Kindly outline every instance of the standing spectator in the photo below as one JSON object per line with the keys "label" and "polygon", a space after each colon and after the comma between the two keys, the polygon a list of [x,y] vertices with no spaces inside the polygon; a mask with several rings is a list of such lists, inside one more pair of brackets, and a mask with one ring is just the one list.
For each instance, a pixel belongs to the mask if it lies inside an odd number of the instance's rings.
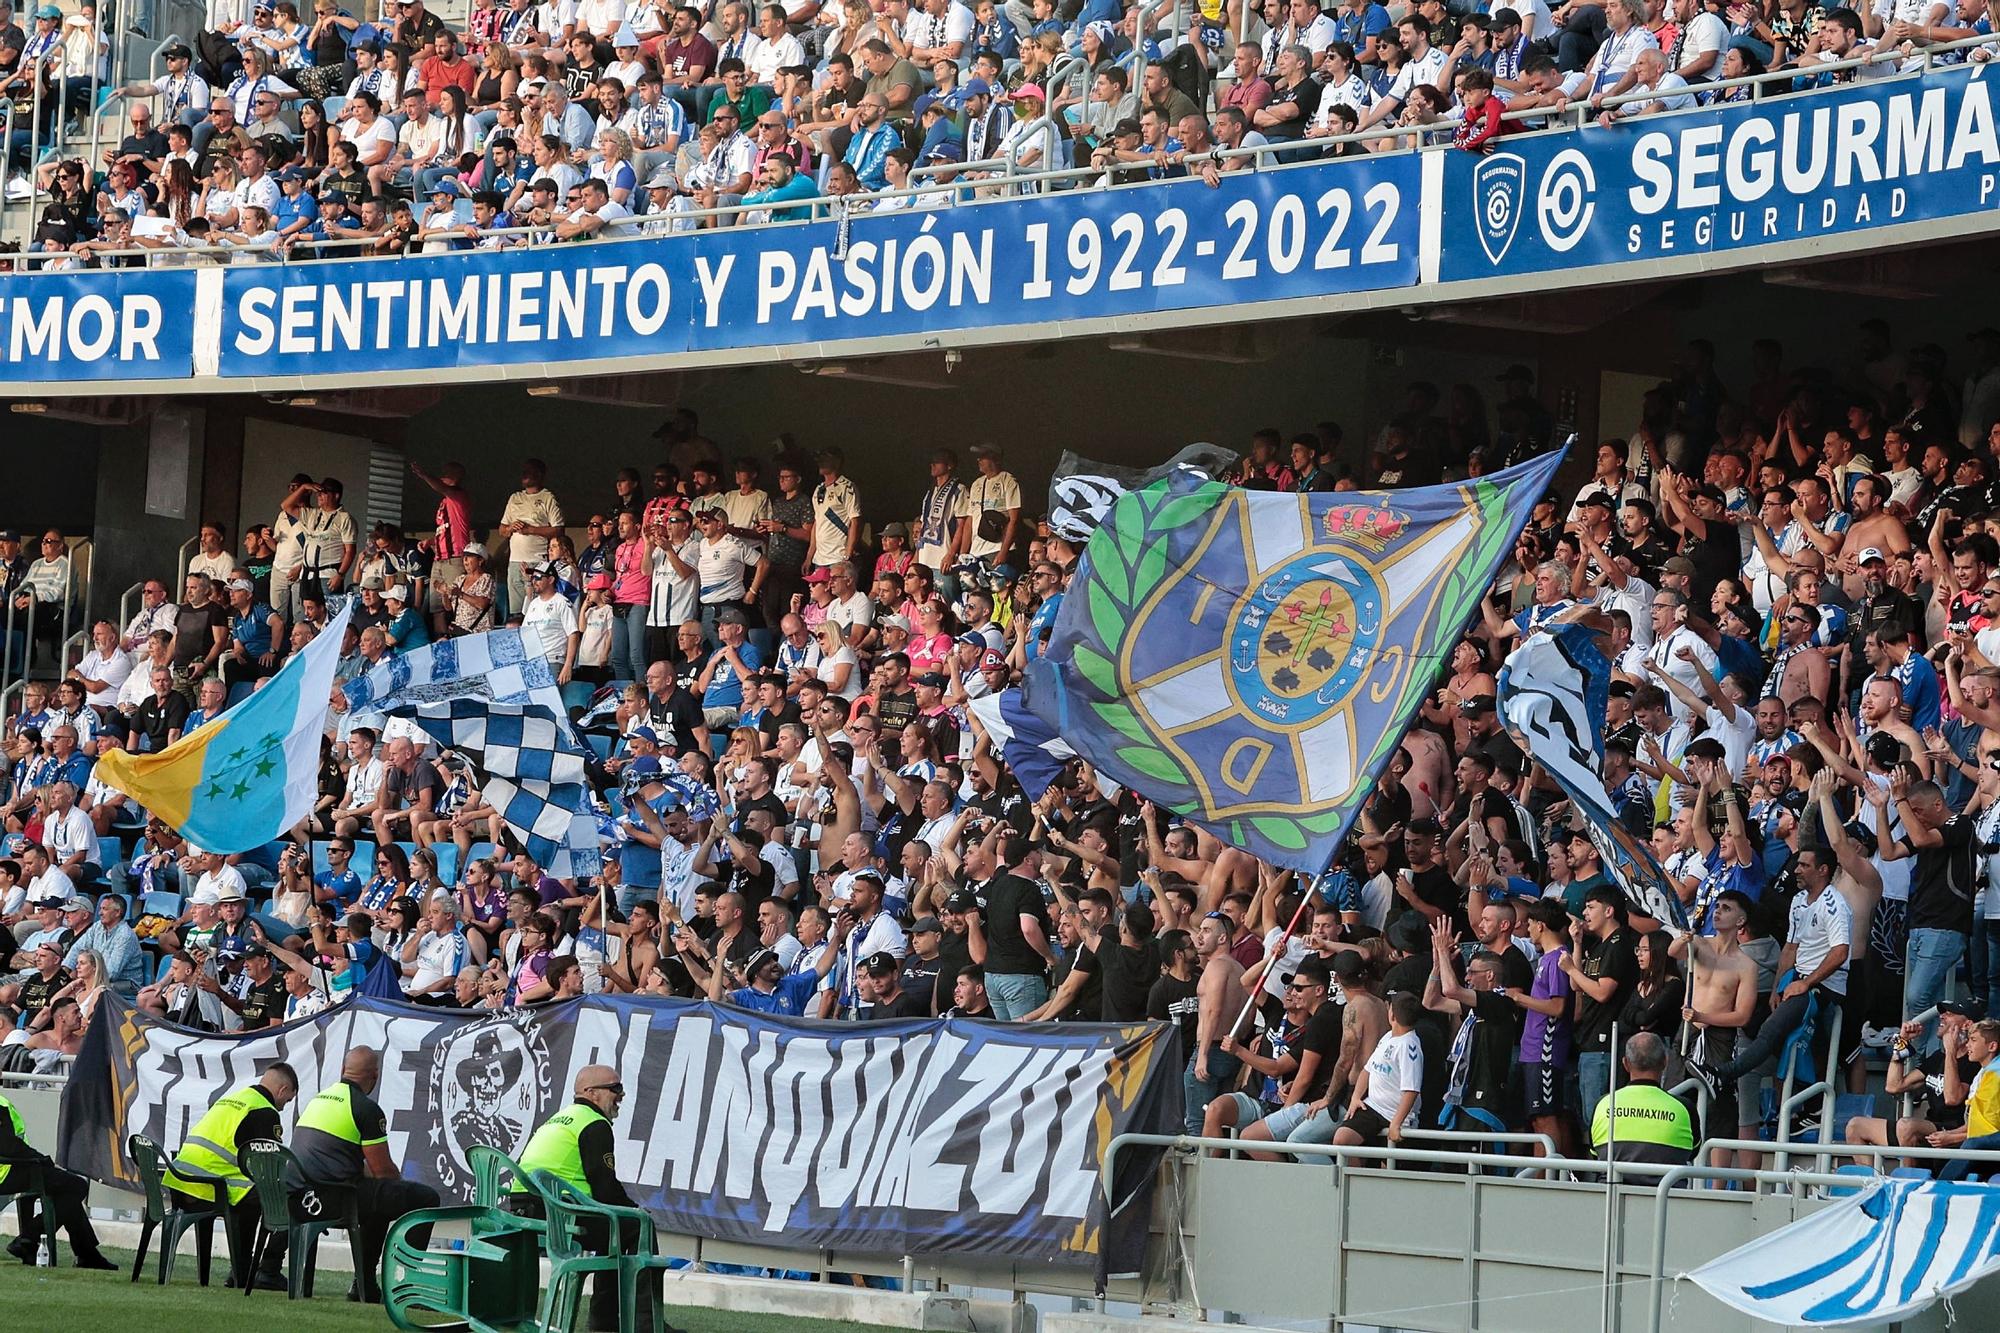
{"label": "standing spectator", "polygon": [[547,559],[550,539],[563,534],[563,512],[555,495],[545,489],[546,465],[541,459],[529,458],[521,465],[520,488],[510,496],[504,506],[499,527],[494,530],[493,542],[505,544],[507,564],[507,608],[523,608],[530,591],[529,570]]}

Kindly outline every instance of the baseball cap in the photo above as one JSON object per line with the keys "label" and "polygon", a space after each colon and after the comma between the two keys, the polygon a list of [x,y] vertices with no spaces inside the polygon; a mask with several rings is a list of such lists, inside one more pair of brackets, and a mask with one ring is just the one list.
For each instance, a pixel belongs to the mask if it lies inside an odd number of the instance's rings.
{"label": "baseball cap", "polygon": [[445,173],[439,177],[430,191],[433,195],[441,194],[454,196],[458,193],[457,189],[458,177],[456,173]]}
{"label": "baseball cap", "polygon": [[285,167],[273,174],[273,179],[280,183],[294,182],[304,180],[304,174],[292,167]]}
{"label": "baseball cap", "polygon": [[825,568],[818,568],[806,575],[805,582],[810,584],[828,583],[830,576]]}
{"label": "baseball cap", "polygon": [[555,577],[557,572],[555,566],[547,561],[537,562],[530,570],[529,574],[531,578]]}
{"label": "baseball cap", "polygon": [[909,931],[910,936],[925,933],[939,933],[943,930],[941,924],[935,916],[924,916],[916,919],[912,924]]}
{"label": "baseball cap", "polygon": [[1046,102],[1047,98],[1045,90],[1039,85],[1032,82],[1021,84],[1011,96],[1012,100],[1031,98]]}
{"label": "baseball cap", "polygon": [[634,760],[627,771],[632,777],[643,779],[658,779],[663,771],[660,762],[656,756],[647,755]]}
{"label": "baseball cap", "polygon": [[391,586],[384,591],[385,600],[397,600],[407,603],[410,599],[410,591],[408,586],[399,582]]}
{"label": "baseball cap", "polygon": [[482,559],[489,558],[488,548],[482,543],[476,542],[468,542],[462,549],[461,556],[476,556]]}
{"label": "baseball cap", "polygon": [[1488,18],[1491,29],[1496,31],[1510,25],[1520,25],[1522,21],[1517,11],[1510,7],[1502,7],[1491,12]]}
{"label": "baseball cap", "polygon": [[89,900],[79,895],[70,897],[63,903],[62,908],[64,912],[87,911],[93,910],[93,905]]}
{"label": "baseball cap", "polygon": [[867,957],[861,964],[862,969],[873,976],[892,975],[900,969],[899,961],[891,952],[881,951]]}
{"label": "baseball cap", "polygon": [[193,53],[187,45],[178,42],[168,46],[162,50],[161,54],[164,59],[191,59]]}
{"label": "baseball cap", "polygon": [[1474,695],[1463,699],[1460,704],[1461,716],[1474,716],[1495,710],[1495,697],[1490,695]]}
{"label": "baseball cap", "polygon": [[8,527],[7,529],[0,529],[0,542],[20,542],[21,539],[19,531]]}
{"label": "baseball cap", "polygon": [[650,189],[661,188],[678,189],[678,181],[674,172],[669,168],[662,167],[654,172],[646,181],[646,188]]}
{"label": "baseball cap", "polygon": [[193,904],[214,906],[220,901],[219,892],[211,886],[195,890],[189,901]]}
{"label": "baseball cap", "polygon": [[1580,496],[1577,503],[1580,507],[1599,506],[1609,510],[1616,507],[1609,493],[1601,489],[1597,489],[1585,493]]}
{"label": "baseball cap", "polygon": [[1861,551],[1858,558],[1858,563],[1864,565],[1873,562],[1886,563],[1885,553],[1878,547],[1868,547]]}
{"label": "baseball cap", "polygon": [[747,621],[744,612],[737,607],[729,606],[719,611],[716,618],[718,624],[727,624],[746,625]]}
{"label": "baseball cap", "polygon": [[1351,950],[1343,950],[1334,954],[1330,964],[1330,972],[1344,981],[1360,976],[1365,970],[1365,961],[1359,953]]}
{"label": "baseball cap", "polygon": [[[953,139],[944,139],[931,149],[925,160],[930,163],[953,162],[961,162],[965,160],[964,149],[958,141]],[[948,108],[944,108],[942,103],[933,103],[933,109],[940,109],[949,114]]]}
{"label": "baseball cap", "polygon": [[970,890],[962,889],[952,893],[946,900],[946,909],[953,912],[965,913],[978,911],[977,895]]}
{"label": "baseball cap", "polygon": [[979,96],[990,96],[994,90],[984,79],[974,78],[962,85],[962,91],[966,97]]}
{"label": "baseball cap", "polygon": [[881,619],[878,623],[878,628],[883,631],[898,630],[906,633],[910,632],[911,627],[906,617],[899,614],[892,614]]}
{"label": "baseball cap", "polygon": [[1696,569],[1692,561],[1682,556],[1674,556],[1663,563],[1662,568],[1664,573],[1691,577],[1696,573]]}
{"label": "baseball cap", "polygon": [[1005,657],[998,652],[989,648],[985,652],[980,662],[980,670],[1007,670],[1007,663]]}
{"label": "baseball cap", "polygon": [[1129,117],[1117,121],[1111,132],[1113,137],[1121,137],[1127,135],[1137,135],[1143,132],[1139,120]]}
{"label": "baseball cap", "polygon": [[641,739],[656,745],[660,742],[657,732],[649,726],[642,725],[632,729],[629,736],[635,739]]}
{"label": "baseball cap", "polygon": [[1960,1016],[1976,1021],[1983,1019],[1986,1015],[1986,1005],[1975,997],[1969,999],[1940,1001],[1936,1007],[1939,1013]]}
{"label": "baseball cap", "polygon": [[231,579],[226,586],[231,591],[254,592],[254,586],[248,579]]}
{"label": "baseball cap", "polygon": [[880,536],[891,537],[907,538],[909,533],[907,524],[899,521],[887,524],[881,531]]}
{"label": "baseball cap", "polygon": [[589,576],[586,580],[586,589],[594,591],[608,590],[613,587],[613,581],[610,575],[600,572]]}
{"label": "baseball cap", "polygon": [[945,676],[937,672],[925,672],[912,678],[912,684],[938,689],[944,689],[948,682]]}

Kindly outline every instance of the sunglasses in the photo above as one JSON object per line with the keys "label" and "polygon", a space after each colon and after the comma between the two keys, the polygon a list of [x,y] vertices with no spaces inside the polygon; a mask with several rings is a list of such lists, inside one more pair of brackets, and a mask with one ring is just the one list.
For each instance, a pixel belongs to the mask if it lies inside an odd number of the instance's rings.
{"label": "sunglasses", "polygon": [[622,1096],[626,1093],[622,1082],[613,1082],[605,1084],[596,1085],[588,1091],[604,1090],[609,1091],[618,1096]]}

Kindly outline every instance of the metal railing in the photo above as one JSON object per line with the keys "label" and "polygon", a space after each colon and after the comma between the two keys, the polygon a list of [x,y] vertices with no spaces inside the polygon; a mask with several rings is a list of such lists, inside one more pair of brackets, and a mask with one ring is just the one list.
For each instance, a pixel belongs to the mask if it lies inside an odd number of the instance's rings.
{"label": "metal railing", "polygon": [[[1019,141],[1002,155],[973,162],[912,169],[911,180],[927,183],[848,196],[845,203],[825,197],[787,202],[783,208],[809,207],[821,217],[883,200],[949,193],[953,202],[986,202],[1020,193],[1021,186],[1056,186],[1108,175],[1108,169],[1087,167],[1025,171],[1019,166]],[[1372,152],[1451,150],[1451,143],[1425,142],[1450,129],[1443,122],[1416,126],[1376,126],[1362,131],[1182,155],[1177,161],[1193,168],[1211,162],[1223,170],[1246,159],[1253,169],[1306,165],[1323,158],[1325,150],[1351,144]],[[1920,75],[1935,67],[1940,56],[1977,47],[2000,45],[2000,33],[1961,38],[1905,53],[1895,48],[1852,59],[1688,86],[1692,95],[1748,87],[1756,99],[1788,93],[1799,79],[1855,71],[1886,62],[1918,62],[1901,77]],[[1659,93],[1651,90],[1603,97],[1594,108],[1587,98],[1559,107],[1536,107],[1504,112],[1501,119],[1540,134],[1585,129],[1599,111],[1660,100]],[[758,227],[799,225],[806,220],[746,222],[743,217],[757,207],[740,205],[636,217],[613,234],[574,243],[593,244],[635,239],[635,229],[657,216],[660,220],[729,223]],[[105,258],[143,257],[150,263],[165,257],[241,255],[242,247],[223,245],[139,246],[100,253]],[[375,247],[378,235],[310,242],[311,255],[283,251],[275,262],[295,263],[342,257],[340,251]],[[554,244],[551,224],[484,230],[480,235],[535,245]],[[1180,179],[1129,181],[1110,189],[1189,183]],[[44,272],[34,255],[22,255],[16,272]],[[1078,59],[1068,55],[1052,66],[1051,84]],[[1061,122],[1047,113],[1034,124],[1061,134]],[[1807,97],[1824,90],[1813,87],[1790,94]],[[1662,115],[1682,115],[1707,109],[1699,106]],[[34,124],[39,135],[39,83]],[[30,157],[39,162],[38,140]],[[1399,147],[1401,141],[1414,139],[1415,145]],[[0,219],[7,203],[0,197]]]}

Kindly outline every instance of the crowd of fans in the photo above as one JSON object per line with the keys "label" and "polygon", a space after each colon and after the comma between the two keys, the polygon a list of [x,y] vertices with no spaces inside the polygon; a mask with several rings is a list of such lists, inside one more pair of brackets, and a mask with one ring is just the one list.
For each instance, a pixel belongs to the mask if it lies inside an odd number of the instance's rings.
{"label": "crowd of fans", "polygon": [[39,133],[24,109],[11,136],[9,198],[36,199],[35,264],[52,268],[388,255],[497,248],[846,213],[949,206],[955,179],[1070,170],[1067,186],[1255,170],[1259,157],[1212,152],[1267,147],[1279,162],[1439,143],[1490,152],[1499,137],[1584,104],[1602,122],[1752,96],[1750,85],[1708,86],[1791,68],[1801,89],[1921,67],[1917,50],[1991,32],[1983,0],[1937,0],[1831,9],[1813,3],[1641,0],[1502,7],[1345,0],[1325,12],[1312,0],[1205,0],[1194,7],[1101,0],[800,0],[796,3],[475,3],[461,31],[415,0],[366,19],[329,0],[312,4],[217,3],[210,33],[164,49],[164,74],[128,84],[130,130],[92,162],[60,150],[59,123],[107,79],[103,60],[91,61],[92,14],[42,3],[21,23],[0,3],[0,100],[43,109]]}
{"label": "crowd of fans", "polygon": [[[95,626],[92,652],[9,720],[8,858],[0,860],[0,944],[17,972],[0,985],[8,1061],[59,1063],[107,985],[180,1022],[228,1030],[308,1015],[382,976],[416,1002],[481,1010],[606,991],[714,998],[768,1012],[847,1018],[947,1014],[1007,1021],[1168,1021],[1186,1056],[1187,1127],[1263,1141],[1381,1143],[1417,1126],[1540,1131],[1568,1150],[1620,1074],[1704,1112],[1707,1138],[1807,1136],[1813,1126],[1774,1124],[1773,1089],[1825,1073],[1846,1090],[1824,1134],[1893,1145],[1987,1142],[2000,1111],[1986,1007],[2000,996],[2000,895],[1983,889],[2000,842],[2000,331],[1981,329],[1962,347],[1902,346],[1871,320],[1850,363],[1794,367],[1767,341],[1725,379],[1708,344],[1692,343],[1628,432],[1573,462],[1588,478],[1542,497],[1483,613],[1459,643],[1331,870],[1310,882],[1225,846],[1076,763],[1037,800],[1022,791],[978,714],[1043,649],[1080,550],[1045,526],[995,446],[936,452],[915,514],[885,514],[856,489],[839,450],[725,458],[684,409],[660,429],[662,464],[620,471],[596,497],[557,494],[533,459],[510,496],[472,495],[458,465],[412,469],[438,499],[431,529],[358,528],[335,478],[296,477],[273,520],[241,537],[208,523],[177,603],[152,581],[131,624]],[[344,679],[435,637],[515,625],[554,668],[588,740],[604,855],[602,876],[555,877],[526,854],[481,796],[478,772],[406,722],[330,712],[318,809],[291,837],[241,857],[208,855],[91,775],[107,747],[158,750],[245,694],[317,633],[341,598],[354,604],[339,670]],[[1604,775],[1626,836],[1650,843],[1692,924],[1685,934],[1638,914],[1555,789],[1497,715],[1494,675],[1506,652],[1559,617],[1598,625],[1611,662]],[[1229,481],[1284,492],[1353,489],[1357,475],[1404,487],[1483,473],[1542,451],[1559,429],[1518,365],[1491,408],[1477,385],[1415,385],[1388,424],[1351,446],[1337,425],[1255,432]],[[10,534],[0,534],[8,591],[33,582]],[[1867,1095],[1883,1064],[1897,1108]]]}

